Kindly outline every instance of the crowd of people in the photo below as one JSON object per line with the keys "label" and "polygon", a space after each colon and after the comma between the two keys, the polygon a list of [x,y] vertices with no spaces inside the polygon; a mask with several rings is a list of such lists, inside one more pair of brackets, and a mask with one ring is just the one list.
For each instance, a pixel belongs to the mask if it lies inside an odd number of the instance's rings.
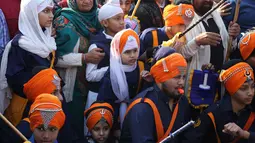
{"label": "crowd of people", "polygon": [[[0,115],[0,137],[0,143],[101,143],[147,143],[163,141],[173,143],[255,143],[255,102],[254,98],[255,42],[255,21],[253,17],[255,1],[251,0],[242,0],[240,4],[233,0],[226,1],[212,0],[9,0],[0,2]],[[172,136],[179,128],[184,130]],[[181,128],[191,122],[192,126]],[[215,6],[219,6],[213,11],[209,11]],[[170,140],[164,141],[170,136]],[[203,16],[209,12],[208,16]]]}

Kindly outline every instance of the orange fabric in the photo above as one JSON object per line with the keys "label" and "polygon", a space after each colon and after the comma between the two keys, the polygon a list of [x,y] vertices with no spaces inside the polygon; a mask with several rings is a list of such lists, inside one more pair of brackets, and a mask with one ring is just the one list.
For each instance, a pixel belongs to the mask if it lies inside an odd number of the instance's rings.
{"label": "orange fabric", "polygon": [[136,93],[138,94],[141,88],[142,84],[142,77],[141,73],[144,69],[144,63],[142,61],[138,61],[139,71],[140,74],[138,83],[138,87]]}
{"label": "orange fabric", "polygon": [[240,40],[239,45],[240,52],[243,59],[246,60],[250,55],[253,51],[255,47],[255,32],[251,32],[247,34]]}
{"label": "orange fabric", "polygon": [[[157,61],[155,65],[153,65],[150,72],[151,72],[151,74],[154,78],[156,82],[157,83],[164,82],[180,74],[181,73],[179,69],[181,67],[187,68],[187,63],[183,56],[181,54],[177,53],[173,53],[165,58],[160,59],[162,60]],[[166,67],[168,71],[165,71],[165,69]],[[165,62],[165,67],[164,65]]]}
{"label": "orange fabric", "polygon": [[231,96],[232,95],[242,86],[242,85],[247,79],[246,73],[247,74],[249,74],[252,79],[253,80],[254,80],[254,76],[252,68],[246,63],[244,62],[240,62],[226,70],[223,70],[220,74],[219,78],[221,82],[224,82],[225,87]]}
{"label": "orange fabric", "polygon": [[113,114],[112,114],[114,111],[111,105],[107,103],[94,103],[96,104],[92,104],[90,108],[85,111],[84,114],[86,116],[87,120],[86,124],[90,132],[98,122],[103,118],[106,120],[110,127],[111,128],[112,128],[113,122]]}
{"label": "orange fabric", "polygon": [[[116,36],[119,36],[119,34],[121,35],[120,38],[119,43],[119,47],[116,47],[120,49],[116,49],[114,49],[118,51],[119,50],[119,54],[121,54],[123,51],[129,36],[133,36],[136,40],[139,46],[140,44],[140,42],[139,37],[136,32],[130,29],[126,29],[128,30],[125,30],[121,32],[116,34]],[[111,46],[111,48],[116,48],[115,46]]]}
{"label": "orange fabric", "polygon": [[209,112],[208,115],[210,118],[213,124],[215,132],[217,139],[217,143],[221,143],[221,141],[217,132],[215,120],[214,116],[212,112]]}
{"label": "orange fabric", "polygon": [[57,127],[59,130],[64,125],[65,119],[65,115],[62,109],[62,105],[59,99],[55,96],[51,94],[42,94],[37,97],[32,105],[31,105],[29,113],[30,127],[33,132],[34,130],[34,129],[40,125],[42,125],[44,122],[42,117],[40,111],[47,110],[61,110],[57,112],[51,120],[49,124],[49,125]]}
{"label": "orange fabric", "polygon": [[[148,98],[146,98],[145,97],[144,102],[149,104],[151,107],[153,111],[154,115],[154,119],[156,128],[157,136],[158,141],[156,142],[160,142],[161,141],[168,136],[169,136],[170,133],[173,127],[178,113],[179,105],[180,104],[177,104],[174,110],[173,115],[168,128],[166,132],[164,134],[164,130],[161,118],[157,108],[153,101]],[[127,109],[125,117],[128,113],[132,108],[134,106],[137,104],[142,102],[142,98],[139,98],[137,99],[130,104]]]}
{"label": "orange fabric", "polygon": [[59,77],[56,71],[52,69],[47,69],[43,70],[38,73],[33,77],[26,83],[24,85],[23,91],[27,98],[29,100],[33,102],[37,96],[43,93],[48,93],[50,94],[54,92],[54,89],[55,91],[57,87],[56,86],[52,81],[54,80],[54,75],[58,77]]}
{"label": "orange fabric", "polygon": [[157,30],[153,30],[152,32],[153,42],[153,48],[158,46],[159,44],[158,43],[158,39]]}
{"label": "orange fabric", "polygon": [[166,132],[163,137],[159,140],[159,142],[163,140],[164,139],[169,136],[170,132],[171,132],[173,127],[178,113],[179,105],[178,103],[175,108],[171,119],[170,124]]}
{"label": "orange fabric", "polygon": [[165,21],[165,26],[169,26],[168,27],[177,25],[181,24],[185,24],[184,21],[184,20],[186,17],[189,18],[193,18],[194,16],[194,10],[192,5],[184,4],[176,5],[170,4],[172,5],[168,5],[164,8],[163,17]]}
{"label": "orange fabric", "polygon": [[[254,121],[255,117],[255,113],[253,112],[251,112],[251,113],[243,129],[243,130],[248,131]],[[241,138],[237,138],[231,143],[237,143],[240,139]]]}

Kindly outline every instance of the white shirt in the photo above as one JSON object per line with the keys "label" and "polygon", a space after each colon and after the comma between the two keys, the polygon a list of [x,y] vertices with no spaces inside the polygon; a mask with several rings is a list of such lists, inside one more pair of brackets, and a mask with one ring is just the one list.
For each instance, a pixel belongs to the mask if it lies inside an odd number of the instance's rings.
{"label": "white shirt", "polygon": [[[86,69],[86,77],[87,81],[94,82],[99,82],[103,77],[106,71],[108,70],[109,66],[100,68],[101,69],[97,69],[98,65],[99,64],[96,64],[88,63]],[[90,51],[95,48],[97,48],[97,45],[96,44],[92,44],[92,46],[91,44],[88,51]],[[111,39],[112,41],[113,37],[105,33],[105,31],[103,31],[104,36],[105,34],[106,39]]]}

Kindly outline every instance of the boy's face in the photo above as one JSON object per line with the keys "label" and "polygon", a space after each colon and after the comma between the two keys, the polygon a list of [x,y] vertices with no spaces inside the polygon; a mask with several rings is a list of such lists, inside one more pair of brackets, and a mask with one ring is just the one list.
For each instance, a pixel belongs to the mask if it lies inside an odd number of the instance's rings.
{"label": "boy's face", "polygon": [[34,132],[33,132],[35,140],[38,143],[51,143],[55,142],[55,141],[57,138],[59,130],[56,127],[52,126],[48,126],[47,130],[46,128],[45,130],[43,125],[40,125],[36,128],[35,128]]}
{"label": "boy's face", "polygon": [[121,13],[119,14],[118,14],[106,20],[104,20],[103,19],[102,24],[107,30],[108,31],[114,34],[115,34],[124,29],[125,27],[124,19],[124,15],[125,14]]}
{"label": "boy's face", "polygon": [[92,136],[95,141],[99,143],[105,143],[107,140],[109,136],[110,132],[110,126],[105,122],[101,121],[97,123],[91,131]]}
{"label": "boy's face", "polygon": [[120,0],[120,5],[125,15],[127,15],[131,7],[132,0]]}
{"label": "boy's face", "polygon": [[187,27],[183,24],[178,24],[180,25],[175,25],[170,27],[166,27],[166,32],[170,34],[170,35],[174,35],[173,36],[179,32],[183,32],[186,28]]}
{"label": "boy's face", "polygon": [[232,97],[233,101],[234,100],[238,103],[242,105],[247,105],[251,104],[252,101],[254,96],[254,81],[252,80],[245,82],[239,89]]}

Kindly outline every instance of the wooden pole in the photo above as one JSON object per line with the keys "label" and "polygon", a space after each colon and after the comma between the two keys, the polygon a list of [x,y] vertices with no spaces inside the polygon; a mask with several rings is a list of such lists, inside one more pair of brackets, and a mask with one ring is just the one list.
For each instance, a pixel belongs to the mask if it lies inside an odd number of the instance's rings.
{"label": "wooden pole", "polygon": [[[233,23],[236,23],[238,19],[240,6],[241,0],[236,0],[235,14],[234,15]],[[232,45],[233,37],[230,37],[228,43],[227,55],[226,56],[225,61],[226,63],[229,59],[232,47]]]}
{"label": "wooden pole", "polygon": [[135,15],[138,8],[140,4],[141,0],[138,0],[133,11],[131,17],[131,21],[133,19],[134,15]]}
{"label": "wooden pole", "polygon": [[8,122],[8,118],[7,120],[2,114],[1,112],[0,114],[0,118],[7,124],[8,124],[9,127],[18,135],[22,138],[22,140],[26,141],[25,142],[29,140],[13,125],[12,124],[9,120]]}

